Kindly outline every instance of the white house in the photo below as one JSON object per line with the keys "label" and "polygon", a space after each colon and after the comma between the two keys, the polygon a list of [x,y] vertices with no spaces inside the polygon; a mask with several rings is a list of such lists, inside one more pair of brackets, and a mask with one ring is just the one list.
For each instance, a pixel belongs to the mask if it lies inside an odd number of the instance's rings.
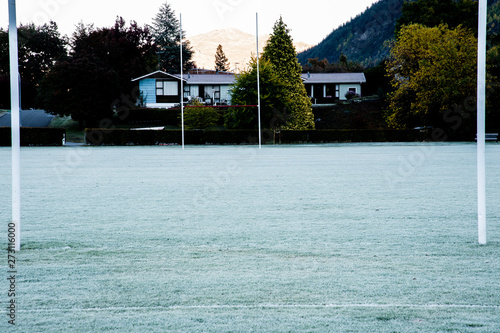
{"label": "white house", "polygon": [[338,100],[346,100],[346,95],[349,91],[361,96],[361,84],[367,82],[364,73],[309,73],[301,75],[309,97],[311,97],[313,104],[331,104]]}
{"label": "white house", "polygon": [[[183,95],[184,101],[188,102],[193,99],[197,99],[207,104],[214,104],[231,105],[231,99],[230,90],[235,81],[235,75],[231,73],[210,71],[205,70],[199,71],[194,70],[182,77],[184,89]],[[366,80],[363,73],[308,73],[302,75],[303,82],[306,88],[308,95],[312,100],[314,104],[329,104],[339,100],[346,100],[345,94],[350,91],[361,96],[361,86]],[[180,103],[181,74],[171,74],[161,71],[157,71],[131,80],[139,83],[139,88],[147,108],[168,108]]]}
{"label": "white house", "polygon": [[[231,104],[231,96],[229,93],[230,87],[234,84],[235,78],[234,73],[200,74],[192,74],[188,73],[183,75],[184,99],[187,102],[195,98],[207,104],[222,104],[226,105]],[[161,71],[157,71],[132,80],[139,83],[139,88],[147,108],[168,108],[180,103],[181,74],[171,74]]]}

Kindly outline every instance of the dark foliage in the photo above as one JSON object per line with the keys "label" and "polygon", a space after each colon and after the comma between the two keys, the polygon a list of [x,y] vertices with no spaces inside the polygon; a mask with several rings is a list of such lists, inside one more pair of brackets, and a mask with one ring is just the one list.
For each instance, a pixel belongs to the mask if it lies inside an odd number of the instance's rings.
{"label": "dark foliage", "polygon": [[90,124],[97,124],[105,118],[111,117],[115,109],[119,109],[122,104],[126,102],[128,108],[136,99],[134,85],[130,80],[154,69],[156,61],[155,47],[148,29],[139,27],[134,21],[129,27],[125,27],[125,22],[121,17],[116,20],[114,27],[95,29],[91,26],[79,26],[72,39],[72,50],[68,59],[58,62],[42,82],[40,89],[39,100],[46,110],[54,114],[65,115],[71,115],[73,119]]}
{"label": "dark foliage", "polygon": [[404,2],[402,10],[402,15],[396,25],[396,34],[400,31],[402,26],[417,23],[429,27],[434,27],[443,24],[447,24],[450,28],[454,28],[459,25],[468,28],[477,33],[478,23],[477,15],[478,13],[478,5],[477,1],[469,0],[416,0],[418,1]]}
{"label": "dark foliage", "polygon": [[[440,141],[444,140],[455,141],[472,141],[473,137],[456,136],[438,131],[423,132],[416,130],[394,130],[382,129],[378,130],[366,129],[352,129],[340,130],[282,130],[278,132],[267,130],[262,131],[262,142],[269,144],[325,143],[346,142],[410,142],[426,140]],[[123,129],[108,129],[94,128],[85,130],[86,142],[93,145],[147,145],[180,144],[182,139],[180,130],[151,131],[147,130],[135,131]],[[254,130],[186,130],[185,135],[185,143],[189,145],[222,144],[239,144],[250,145],[258,143],[258,132]]]}
{"label": "dark foliage", "polygon": [[[67,54],[65,48],[67,44],[66,38],[60,36],[56,22],[51,22],[40,26],[35,26],[34,24],[22,25],[18,28],[19,73],[21,77],[21,107],[25,108],[35,108],[39,106],[35,100],[38,86],[42,79],[53,66],[56,61],[65,58]],[[10,109],[10,73],[9,50],[9,40],[8,31],[4,30],[0,28],[0,108]]]}
{"label": "dark foliage", "polygon": [[[63,139],[66,132],[66,130],[61,128],[38,128],[22,127],[20,130],[20,142],[21,146],[62,146]],[[11,129],[8,127],[2,127],[0,130],[0,146],[11,146]]]}

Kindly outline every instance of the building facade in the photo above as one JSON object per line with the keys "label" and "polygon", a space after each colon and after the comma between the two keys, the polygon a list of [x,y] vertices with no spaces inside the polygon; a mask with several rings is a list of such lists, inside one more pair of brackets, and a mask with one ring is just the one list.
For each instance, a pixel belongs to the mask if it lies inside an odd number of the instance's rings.
{"label": "building facade", "polygon": [[[171,74],[161,71],[157,71],[132,80],[134,82],[138,82],[143,104],[149,108],[168,108],[180,104],[181,92],[181,80],[183,84],[183,99],[186,103],[196,99],[207,105],[231,105],[231,97],[230,90],[235,82],[235,75],[231,73],[202,70],[203,71],[192,71],[182,76],[178,74]],[[314,104],[330,104],[347,99],[346,94],[350,92],[361,97],[361,86],[366,80],[363,73],[308,73],[301,76],[308,94]]]}

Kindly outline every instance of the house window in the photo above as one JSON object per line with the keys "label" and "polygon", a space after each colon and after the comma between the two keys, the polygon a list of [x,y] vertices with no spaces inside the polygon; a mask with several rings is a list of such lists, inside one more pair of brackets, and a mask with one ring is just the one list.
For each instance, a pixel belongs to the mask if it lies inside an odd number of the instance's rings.
{"label": "house window", "polygon": [[178,83],[175,81],[157,81],[156,84],[156,95],[159,96],[176,96],[179,94],[178,89]]}
{"label": "house window", "polygon": [[156,95],[158,96],[162,96],[163,94],[163,82],[161,81],[156,81]]}
{"label": "house window", "polygon": [[184,85],[184,98],[190,98],[191,96],[191,90],[189,85]]}
{"label": "house window", "polygon": [[337,85],[335,85],[335,97],[338,98],[340,97],[340,87],[337,83]]}
{"label": "house window", "polygon": [[357,93],[357,89],[355,88],[349,88],[349,92]]}

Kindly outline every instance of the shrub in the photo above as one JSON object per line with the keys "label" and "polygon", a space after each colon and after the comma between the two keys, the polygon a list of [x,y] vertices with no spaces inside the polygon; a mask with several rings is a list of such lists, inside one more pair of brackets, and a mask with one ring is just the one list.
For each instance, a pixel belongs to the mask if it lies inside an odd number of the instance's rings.
{"label": "shrub", "polygon": [[184,110],[184,123],[187,129],[204,129],[216,126],[220,118],[219,113],[216,108],[208,107],[203,107],[203,104],[197,100],[193,100]]}

